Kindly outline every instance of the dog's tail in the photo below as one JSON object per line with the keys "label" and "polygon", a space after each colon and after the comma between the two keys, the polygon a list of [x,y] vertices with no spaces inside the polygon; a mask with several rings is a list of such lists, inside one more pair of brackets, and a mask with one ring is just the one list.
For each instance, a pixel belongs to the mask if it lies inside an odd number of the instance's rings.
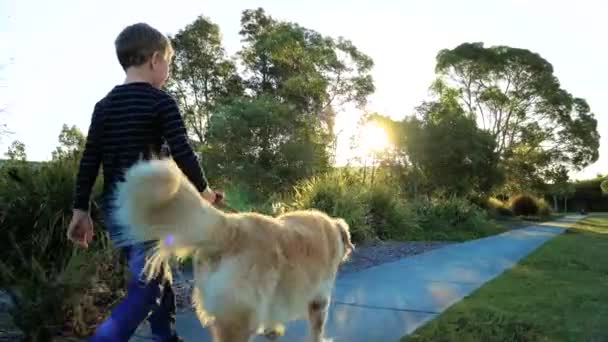
{"label": "dog's tail", "polygon": [[141,161],[128,169],[125,175],[125,180],[117,185],[114,203],[114,219],[122,228],[115,240],[117,245],[129,245],[135,243],[151,241],[158,241],[157,257],[167,258],[173,255],[180,257],[188,256],[194,251],[194,247],[206,243],[212,246],[218,244],[218,240],[223,234],[217,232],[226,226],[226,214],[215,208],[203,199],[198,191],[190,182],[175,163],[170,159],[157,160]]}

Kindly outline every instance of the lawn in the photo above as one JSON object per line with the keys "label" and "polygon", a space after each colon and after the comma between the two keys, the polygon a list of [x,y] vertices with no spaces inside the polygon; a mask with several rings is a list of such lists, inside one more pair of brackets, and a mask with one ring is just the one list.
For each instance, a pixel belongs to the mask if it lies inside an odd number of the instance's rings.
{"label": "lawn", "polygon": [[578,222],[575,226],[545,244],[510,270],[486,284],[462,301],[454,305],[441,315],[401,341],[608,341],[608,215],[595,215]]}

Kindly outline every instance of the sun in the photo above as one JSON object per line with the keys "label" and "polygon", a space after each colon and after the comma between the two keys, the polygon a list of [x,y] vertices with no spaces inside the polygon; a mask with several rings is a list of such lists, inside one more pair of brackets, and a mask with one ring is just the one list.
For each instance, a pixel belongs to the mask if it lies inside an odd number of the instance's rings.
{"label": "sun", "polygon": [[361,139],[360,146],[360,151],[367,156],[381,152],[385,150],[389,145],[388,136],[384,128],[373,122],[369,122],[364,125],[361,129],[360,134]]}

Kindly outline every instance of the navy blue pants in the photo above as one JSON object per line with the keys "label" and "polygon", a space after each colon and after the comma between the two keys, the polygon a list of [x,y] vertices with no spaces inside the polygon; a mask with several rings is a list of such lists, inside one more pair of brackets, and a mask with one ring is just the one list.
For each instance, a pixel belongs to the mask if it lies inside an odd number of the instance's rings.
{"label": "navy blue pants", "polygon": [[[131,276],[129,281],[126,295],[117,305],[106,320],[101,323],[89,341],[94,342],[108,341],[117,342],[127,342],[140,324],[147,319],[150,325],[153,336],[158,341],[170,341],[175,338],[175,297],[169,282],[160,277],[146,282],[141,273],[145,264],[145,258],[151,247],[152,243],[146,243],[123,247],[128,261],[128,265]],[[105,217],[106,226],[111,237],[118,227]]]}

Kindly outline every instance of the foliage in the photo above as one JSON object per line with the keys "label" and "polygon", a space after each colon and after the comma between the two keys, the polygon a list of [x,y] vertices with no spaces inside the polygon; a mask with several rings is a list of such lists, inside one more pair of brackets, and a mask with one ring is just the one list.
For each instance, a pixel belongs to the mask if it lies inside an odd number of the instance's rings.
{"label": "foliage", "polygon": [[278,21],[267,14],[262,8],[243,11],[241,19],[241,33],[245,46],[239,54],[246,68],[246,85],[256,95],[264,94],[272,96],[294,105],[297,111],[303,113],[319,117],[329,128],[333,127],[333,117],[322,117],[327,107],[353,102],[359,105],[365,104],[367,96],[374,91],[371,69],[373,65],[371,58],[361,52],[349,41],[343,38],[333,39],[294,23]]}
{"label": "foliage", "polygon": [[286,209],[317,209],[323,211],[332,216],[341,217],[345,219],[350,226],[352,238],[357,242],[365,240],[373,236],[371,228],[366,220],[367,209],[366,206],[364,189],[357,176],[352,174],[336,172],[331,172],[302,181],[296,185],[292,195],[287,198],[284,202]]}
{"label": "foliage", "polygon": [[[0,173],[0,231],[4,238],[0,242],[0,287],[9,290],[16,304],[16,309],[13,314],[16,323],[26,334],[29,340],[49,340],[67,325],[73,333],[86,335],[106,313],[113,301],[121,292],[123,274],[120,267],[119,255],[111,250],[107,238],[102,234],[97,234],[95,243],[86,251],[77,251],[66,238],[66,228],[71,217],[75,175],[77,168],[77,159],[67,156],[38,165],[14,160],[2,165]],[[68,151],[70,139],[64,139],[61,151]],[[104,227],[99,221],[95,220],[97,229]]]}
{"label": "foliage", "polygon": [[508,204],[494,197],[491,197],[487,199],[486,206],[495,217],[504,217],[513,216],[513,212],[509,206],[508,205]]}
{"label": "foliage", "polygon": [[598,159],[599,137],[597,130],[597,122],[584,99],[574,97],[561,87],[550,63],[539,55],[528,50],[504,46],[484,47],[482,43],[464,43],[453,49],[446,49],[438,52],[436,70],[439,77],[433,88],[440,97],[445,92],[456,91],[459,101],[466,109],[494,138],[498,152],[510,177],[510,183],[527,182],[543,179],[552,168],[559,166],[579,170]]}
{"label": "foliage", "polygon": [[263,96],[254,99],[237,97],[221,108],[211,117],[205,154],[209,171],[247,185],[262,195],[270,191],[286,190],[298,181],[328,169],[328,151],[325,147],[325,139],[321,133],[310,127],[308,122],[288,105],[278,103],[271,98]]}
{"label": "foliage", "polygon": [[[207,18],[199,17],[171,38],[175,51],[172,76],[166,87],[177,99],[195,144],[205,156],[205,164],[212,178],[222,182],[245,184],[265,196],[269,189],[285,190],[297,181],[326,170],[330,161],[331,151],[328,146],[334,140],[333,131],[334,112],[332,106],[350,102],[364,105],[368,95],[374,90],[371,74],[372,60],[360,51],[349,41],[342,38],[334,39],[293,23],[276,20],[260,9],[242,11],[240,32],[244,46],[232,61],[228,58],[222,45],[219,27]],[[236,63],[243,67],[237,71]]]}
{"label": "foliage", "polygon": [[171,68],[171,77],[168,81],[166,87],[175,97],[181,110],[188,130],[195,140],[195,144],[200,144],[204,142],[208,123],[215,106],[221,103],[227,98],[234,96],[241,96],[244,90],[241,78],[237,72],[235,63],[228,58],[221,43],[221,35],[219,27],[206,17],[198,16],[196,20],[174,35],[170,37],[175,54]]}
{"label": "foliage", "polygon": [[518,216],[536,216],[539,212],[539,207],[538,200],[534,196],[527,194],[519,194],[510,199],[510,206],[513,213]]}
{"label": "foliage", "polygon": [[546,199],[541,198],[537,200],[538,212],[538,216],[543,217],[547,217],[551,215],[551,208],[545,200]]}
{"label": "foliage", "polygon": [[457,197],[452,196],[450,197],[437,197],[430,200],[418,199],[412,203],[412,209],[422,229],[421,236],[415,236],[414,239],[435,240],[449,240],[462,241],[481,237],[501,232],[501,228],[491,221],[485,211],[476,205],[467,200]]}
{"label": "foliage", "polygon": [[282,200],[283,210],[316,208],[327,212],[331,215],[344,217],[351,226],[355,240],[360,241],[370,237],[385,239],[428,240],[455,240],[459,241],[481,237],[503,231],[491,221],[485,211],[467,200],[458,197],[436,198],[426,200],[419,198],[413,201],[406,201],[397,188],[380,182],[373,185],[362,183],[360,174],[342,170],[325,174],[299,183],[296,187],[294,193]]}
{"label": "foliage", "polygon": [[58,138],[60,145],[52,153],[52,160],[58,160],[68,158],[76,159],[77,160],[80,156],[81,151],[83,151],[86,142],[86,138],[79,128],[74,125],[70,126],[64,124]]}
{"label": "foliage", "polygon": [[27,160],[27,156],[26,151],[25,144],[19,141],[13,141],[13,143],[9,146],[8,151],[4,154],[12,161],[21,161],[23,162]]}
{"label": "foliage", "polygon": [[453,97],[446,97],[439,102],[427,103],[419,108],[421,118],[413,117],[407,118],[403,121],[405,141],[405,149],[412,164],[423,175],[428,189],[433,192],[438,191],[457,196],[469,196],[488,193],[503,180],[498,165],[498,156],[494,151],[496,146],[495,142],[490,134],[477,128],[475,121],[466,115]]}
{"label": "foliage", "polygon": [[401,198],[400,194],[396,192],[394,187],[378,182],[370,187],[365,196],[365,202],[367,205],[367,220],[378,238],[389,240],[405,240],[413,236],[420,234],[421,227],[418,225],[418,221],[414,213],[411,209]]}

